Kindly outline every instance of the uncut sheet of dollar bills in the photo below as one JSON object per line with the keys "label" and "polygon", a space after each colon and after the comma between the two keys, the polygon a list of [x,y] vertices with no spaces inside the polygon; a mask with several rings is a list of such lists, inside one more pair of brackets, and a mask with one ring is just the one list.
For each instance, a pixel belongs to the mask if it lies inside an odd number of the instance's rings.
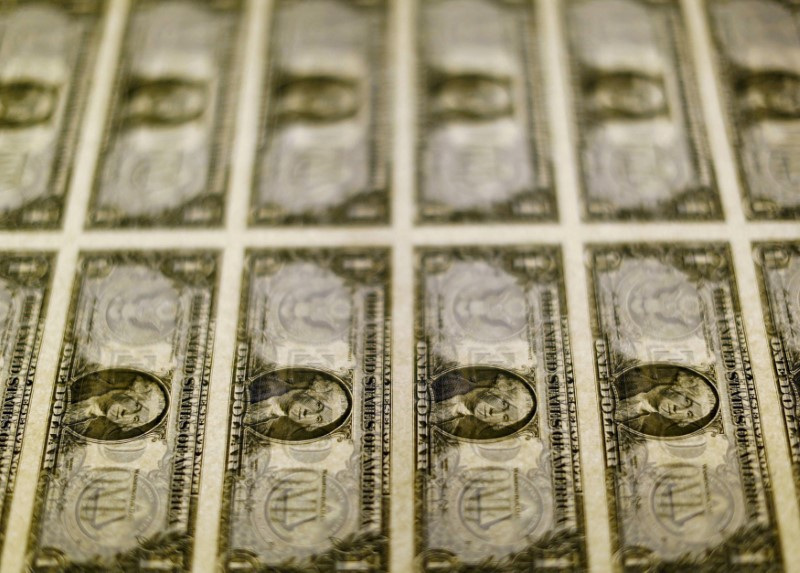
{"label": "uncut sheet of dollar bills", "polygon": [[800,0],[0,0],[0,571],[7,572],[447,573],[800,571]]}

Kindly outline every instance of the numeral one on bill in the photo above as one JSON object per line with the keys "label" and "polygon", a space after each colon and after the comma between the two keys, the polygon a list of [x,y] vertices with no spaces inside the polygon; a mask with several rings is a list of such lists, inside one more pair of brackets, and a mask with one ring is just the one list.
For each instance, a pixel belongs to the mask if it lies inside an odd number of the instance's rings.
{"label": "numeral one on bill", "polygon": [[20,1],[0,3],[0,228],[9,229],[29,228],[50,229],[60,225],[81,119],[99,39],[100,22],[104,4],[102,0]]}
{"label": "numeral one on bill", "polygon": [[559,249],[551,247],[510,247],[502,248],[431,248],[417,252],[415,420],[416,474],[416,547],[419,566],[425,571],[503,571],[532,570],[575,571],[586,568],[581,476],[574,382],[567,328],[566,305]]}
{"label": "numeral one on bill", "polygon": [[768,340],[773,360],[774,370],[782,405],[787,436],[794,473],[794,481],[800,485],[800,332],[800,242],[757,243],[754,250],[759,278]]}
{"label": "numeral one on bill", "polygon": [[222,221],[229,167],[232,127],[241,24],[242,0],[201,0],[194,2],[170,0],[134,0],[124,37],[111,106],[96,171],[92,199],[89,206],[88,225],[95,227],[162,227],[219,225]]}
{"label": "numeral one on bill", "polygon": [[590,289],[594,296],[593,323],[596,371],[606,462],[606,476],[614,558],[621,571],[692,568],[704,571],[745,570],[749,567],[780,569],[781,554],[773,509],[754,378],[747,350],[731,258],[727,246],[717,244],[651,245],[597,245],[589,248]]}
{"label": "numeral one on bill", "polygon": [[262,116],[254,176],[250,220],[255,225],[387,223],[389,214],[387,96],[388,1],[384,0],[278,0],[274,2],[263,101]]}
{"label": "numeral one on bill", "polygon": [[726,102],[732,142],[738,159],[739,178],[746,210],[751,218],[800,218],[800,78],[800,4],[787,0],[708,0],[706,4],[712,35],[716,48],[719,75]]}
{"label": "numeral one on bill", "polygon": [[552,220],[556,218],[556,205],[543,107],[544,90],[541,82],[538,51],[539,41],[535,3],[498,0],[433,0],[420,3],[418,26],[418,90],[417,181],[418,219],[422,222],[470,221],[523,221]]}
{"label": "numeral one on bill", "polygon": [[2,404],[0,415],[0,547],[1,549],[8,523],[11,498],[19,468],[19,459],[23,435],[29,412],[30,401],[45,315],[54,257],[48,253],[0,253],[0,397]]}
{"label": "numeral one on bill", "polygon": [[577,152],[581,179],[584,216],[590,219],[679,220],[705,220],[722,218],[721,208],[702,122],[700,106],[686,32],[679,3],[644,0],[570,0],[564,3],[566,30],[573,76]]}
{"label": "numeral one on bill", "polygon": [[54,391],[28,549],[29,568],[33,571],[71,570],[182,571],[189,567],[193,544],[194,520],[201,468],[210,371],[218,258],[214,253],[179,251],[169,252],[84,254],[80,258]]}
{"label": "numeral one on bill", "polygon": [[389,251],[385,249],[340,249],[332,250],[253,251],[247,255],[233,378],[228,458],[223,503],[220,567],[230,571],[386,571],[388,550],[390,411],[390,289]]}

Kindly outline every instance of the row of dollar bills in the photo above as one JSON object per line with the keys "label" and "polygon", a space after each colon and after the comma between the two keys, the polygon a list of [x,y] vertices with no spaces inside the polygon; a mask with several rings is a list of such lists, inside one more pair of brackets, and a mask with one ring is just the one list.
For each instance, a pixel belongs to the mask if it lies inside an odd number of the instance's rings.
{"label": "row of dollar bills", "polygon": [[[387,566],[390,509],[392,390],[413,395],[413,432],[402,438],[404,448],[413,448],[415,549],[417,563],[425,571],[583,570],[587,565],[581,458],[575,384],[594,385],[598,398],[613,549],[625,571],[691,567],[718,572],[732,563],[765,570],[780,569],[781,554],[756,391],[729,248],[720,243],[590,245],[586,251],[591,304],[594,380],[574,379],[561,251],[558,246],[426,247],[415,252],[414,380],[392,380],[391,261],[389,248],[358,248],[250,250],[246,255],[230,376],[211,382],[211,368],[220,264],[218,253],[207,251],[100,251],[80,254],[53,389],[27,547],[28,566],[34,571],[178,571],[190,566],[207,423],[227,427],[227,453],[218,544],[220,568],[232,571],[381,571]],[[37,475],[18,464],[55,260],[46,253],[0,254],[0,321],[3,392],[0,415],[1,531],[13,526],[9,510],[17,474]],[[800,479],[800,448],[796,407],[800,358],[800,243],[760,243],[753,248],[795,477]],[[224,419],[207,419],[209,385],[229,387],[229,405]],[[760,373],[759,384],[769,384],[769,373]]]}
{"label": "row of dollar bills", "polygon": [[[385,224],[389,221],[392,95],[389,4],[384,0],[274,0],[259,72],[263,77],[247,219],[253,226]],[[112,85],[92,181],[85,225],[91,228],[220,226],[224,219],[247,20],[244,0],[133,1],[122,34],[112,42],[119,53],[113,74],[101,79]],[[416,13],[416,219],[421,223],[472,221],[555,221],[558,217],[546,101],[553,91],[544,74],[536,2],[517,0],[425,0]],[[571,95],[569,108],[581,191],[579,208],[588,221],[715,221],[724,216],[700,102],[692,49],[679,2],[648,0],[571,0],[560,3]],[[0,227],[48,229],[60,227],[83,111],[93,103],[87,96],[97,61],[106,2],[97,0],[30,1],[4,0],[0,20],[3,36],[0,60]],[[800,214],[798,147],[800,143],[800,39],[797,3],[787,0],[709,0],[705,4],[745,210],[751,219],[797,219]]]}
{"label": "row of dollar bills", "polygon": [[276,573],[412,570],[439,573],[562,571],[777,571],[796,568],[800,464],[800,1],[789,0],[0,0],[0,570],[43,573],[216,571]]}

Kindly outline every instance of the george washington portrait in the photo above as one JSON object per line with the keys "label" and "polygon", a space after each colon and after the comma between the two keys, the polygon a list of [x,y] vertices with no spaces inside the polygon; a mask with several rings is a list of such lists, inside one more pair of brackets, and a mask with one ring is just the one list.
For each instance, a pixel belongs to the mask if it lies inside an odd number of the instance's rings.
{"label": "george washington portrait", "polygon": [[446,433],[456,437],[475,440],[489,440],[509,436],[525,426],[534,417],[536,402],[532,389],[522,378],[508,371],[492,367],[468,367],[450,371],[437,378],[431,385],[432,403],[430,421]]}
{"label": "george washington portrait", "polygon": [[636,432],[653,437],[681,437],[702,429],[714,419],[719,408],[718,394],[709,381],[699,373],[684,367],[665,364],[650,364],[629,369],[618,378],[615,387],[617,398],[615,418],[618,423]]}
{"label": "george washington portrait", "polygon": [[758,73],[747,73],[736,81],[735,88],[741,108],[754,118],[777,119],[800,119],[800,75],[792,72],[776,70]]}
{"label": "george washington portrait", "polygon": [[165,418],[168,407],[168,395],[162,382],[154,376],[143,372],[127,369],[109,369],[89,373],[74,381],[69,388],[68,403],[63,420],[63,425],[83,437],[99,441],[120,441],[135,438],[145,434],[157,426]]}
{"label": "george washington portrait", "polygon": [[351,399],[343,383],[327,372],[303,368],[288,368],[267,373],[257,378],[250,384],[247,410],[245,414],[245,425],[265,437],[285,441],[304,441],[322,437],[336,430],[345,421],[351,410]]}
{"label": "george washington portrait", "polygon": [[133,80],[127,89],[125,115],[128,122],[136,126],[143,125],[151,127],[172,127],[182,125],[197,120],[202,117],[206,110],[209,98],[208,87],[203,82],[174,78],[148,79],[137,78]]}
{"label": "george washington portrait", "polygon": [[13,81],[0,83],[0,128],[12,129],[17,128],[27,128],[47,122],[55,113],[58,103],[58,91],[56,87],[32,81]]}
{"label": "george washington portrait", "polygon": [[667,98],[661,78],[650,76],[636,72],[617,72],[591,74],[584,84],[584,89],[586,96],[587,109],[599,117],[631,119],[644,119],[666,114],[668,107]]}

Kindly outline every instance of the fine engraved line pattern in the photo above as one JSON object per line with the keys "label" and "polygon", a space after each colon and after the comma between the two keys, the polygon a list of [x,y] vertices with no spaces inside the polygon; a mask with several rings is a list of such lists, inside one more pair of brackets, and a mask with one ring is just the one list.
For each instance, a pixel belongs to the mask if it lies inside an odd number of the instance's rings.
{"label": "fine engraved line pattern", "polygon": [[618,570],[637,571],[650,567],[690,567],[713,571],[734,562],[780,571],[781,558],[754,379],[745,338],[734,273],[728,248],[720,244],[689,244],[590,245],[587,249],[590,268],[590,287],[594,300],[593,324],[596,372],[605,447],[608,496],[614,557]]}
{"label": "fine engraved line pattern", "polygon": [[728,130],[737,161],[738,179],[747,216],[753,219],[800,219],[800,200],[797,191],[800,180],[800,33],[800,8],[795,2],[779,0],[710,0],[705,2],[709,27],[716,54],[717,75],[724,97],[723,108],[727,116]]}
{"label": "fine engraved line pattern", "polygon": [[230,162],[234,107],[232,103],[238,91],[238,70],[241,50],[242,0],[199,0],[195,2],[132,0],[104,136],[96,169],[87,222],[90,227],[207,227],[220,225],[223,221]]}
{"label": "fine engraved line pattern", "polygon": [[19,470],[19,460],[24,432],[29,413],[31,396],[45,317],[55,257],[49,253],[2,252],[0,256],[0,397],[2,404],[0,415],[0,506],[0,549],[4,543],[10,515],[11,499]]}
{"label": "fine engraved line pattern", "polygon": [[264,570],[289,573],[300,570],[335,570],[346,568],[368,571],[386,571],[388,558],[391,393],[390,280],[388,249],[331,249],[247,252],[237,342],[232,373],[228,458],[223,497],[219,566],[225,571]]}
{"label": "fine engraved line pattern", "polygon": [[507,2],[503,0],[434,0],[420,3],[418,10],[417,67],[418,140],[416,144],[418,222],[423,223],[494,221],[550,221],[558,219],[544,106],[545,91],[540,70],[539,2]]}
{"label": "fine engraved line pattern", "polygon": [[60,226],[78,137],[78,126],[81,120],[99,40],[101,19],[105,5],[102,0],[67,0],[39,2],[27,1],[3,2],[0,9],[0,229],[53,229]]}
{"label": "fine engraved line pattern", "polygon": [[[546,0],[542,5],[542,27],[547,50],[545,59],[553,91],[548,98],[553,137],[554,163],[559,205],[580,205],[579,173],[576,167],[575,150],[570,139],[571,129],[569,113],[569,79],[564,24],[560,9],[561,0]],[[586,541],[589,571],[606,571],[611,560],[609,528],[594,525],[608,523],[608,508],[603,495],[605,479],[602,442],[598,412],[597,396],[592,385],[577,383],[576,388],[577,414],[580,424],[581,463],[583,471],[585,523],[592,525],[586,528]],[[561,226],[566,231],[564,239],[560,240],[564,256],[565,289],[569,314],[570,338],[573,355],[574,376],[576,380],[594,380],[591,333],[588,328],[589,306],[585,281],[573,278],[584,276],[584,256],[581,242],[577,237],[585,238],[585,231],[581,224],[581,209],[564,207],[561,211]],[[604,232],[591,228],[591,234]],[[551,233],[542,233],[542,240]],[[565,237],[576,237],[572,241]]]}
{"label": "fine engraved line pattern", "polygon": [[559,247],[505,247],[488,248],[448,247],[419,249],[416,260],[417,281],[414,403],[415,407],[417,566],[422,570],[512,571],[518,568],[540,567],[560,571],[574,571],[586,568],[581,476],[573,368],[567,332],[566,304],[561,275],[561,256]]}
{"label": "fine engraved line pattern", "polygon": [[722,218],[720,199],[704,130],[693,63],[688,45],[683,12],[678,3],[643,0],[570,0],[562,3],[571,66],[577,155],[581,178],[582,207],[587,220],[714,220]]}
{"label": "fine engraved line pattern", "polygon": [[355,225],[387,223],[389,218],[389,129],[387,123],[388,81],[388,14],[390,3],[386,0],[275,0],[270,23],[270,42],[262,97],[264,101],[252,188],[250,223],[254,225]]}
{"label": "fine engraved line pattern", "polygon": [[28,547],[28,568],[36,572],[68,567],[84,570],[122,569],[183,571],[191,561],[197,498],[201,468],[213,340],[218,258],[215,253],[192,251],[114,252],[85,254],[80,257],[55,386]]}
{"label": "fine engraved line pattern", "polygon": [[[720,104],[723,100],[719,83],[715,81],[715,66],[713,42],[708,14],[703,3],[690,0],[682,0],[682,6],[688,17],[693,49],[698,69],[705,115],[726,215],[727,235],[724,240],[730,241],[736,267],[736,274],[739,285],[744,323],[749,333],[764,333],[763,313],[759,303],[759,286],[752,260],[753,256],[751,241],[797,240],[797,228],[789,220],[781,221],[776,219],[760,223],[746,218],[737,177],[737,163],[728,135],[724,114]],[[784,563],[790,568],[791,564],[800,562],[800,547],[791,542],[800,521],[795,496],[790,457],[784,435],[782,409],[775,385],[761,383],[759,390],[759,407],[762,412],[762,429],[770,461],[770,470],[776,502],[775,511],[781,535]],[[761,380],[772,379],[766,372],[772,371],[772,360],[765,336],[751,336],[749,350],[754,372],[763,373]]]}
{"label": "fine engraved line pattern", "polygon": [[[8,233],[3,242],[9,250],[48,249],[58,251],[53,278],[53,285],[71,285],[74,279],[74,266],[81,237],[86,197],[91,181],[91,166],[94,160],[97,136],[101,131],[108,93],[111,83],[111,72],[115,65],[121,31],[125,18],[126,0],[113,0],[103,3],[103,17],[98,25],[98,47],[91,85],[87,92],[88,99],[80,126],[82,134],[75,152],[74,168],[69,185],[70,191],[65,197],[66,205],[63,224],[58,231],[35,234],[21,230]],[[31,400],[30,413],[26,430],[26,441],[20,457],[20,467],[25,469],[26,479],[17,479],[11,510],[16,526],[6,529],[6,541],[3,548],[2,567],[11,571],[24,571],[28,534],[31,523],[37,484],[35,477],[39,470],[48,422],[53,383],[57,375],[66,310],[70,300],[69,288],[54,288],[51,293],[48,316],[44,329],[37,370],[37,378]],[[96,248],[97,242],[93,239],[86,242],[88,248]]]}
{"label": "fine engraved line pattern", "polygon": [[[398,244],[441,244],[449,241],[483,243],[524,242],[529,239],[531,233],[544,233],[542,240],[549,242],[564,242],[567,262],[568,292],[570,303],[570,319],[573,325],[573,340],[581,340],[583,335],[580,331],[586,321],[582,312],[575,311],[585,304],[584,283],[573,278],[581,276],[581,267],[575,265],[580,258],[571,253],[580,247],[580,242],[595,240],[600,236],[609,241],[629,241],[634,239],[666,241],[675,239],[676,228],[668,224],[654,223],[646,227],[636,228],[610,225],[567,225],[563,227],[549,226],[541,231],[531,225],[520,225],[514,228],[504,228],[502,233],[494,226],[479,227],[474,225],[456,234],[456,227],[413,229],[408,228],[405,212],[414,202],[402,200],[414,187],[404,183],[394,199],[394,205],[400,217],[395,219],[394,228],[407,230]],[[58,274],[55,283],[68,284],[71,279],[74,254],[77,249],[96,248],[101,244],[105,248],[127,248],[133,241],[144,246],[159,247],[184,244],[188,237],[178,233],[159,233],[152,235],[122,231],[85,234],[79,234],[85,202],[78,187],[69,193],[70,208],[66,212],[66,231],[40,234],[22,231],[0,233],[4,244],[9,249],[61,249]],[[396,241],[389,230],[383,231],[376,229],[351,229],[338,231],[326,229],[308,236],[288,229],[278,230],[240,231],[244,210],[228,213],[229,228],[225,230],[198,230],[191,233],[191,240],[210,248],[226,249],[226,262],[241,257],[241,249],[245,246],[257,247],[266,244],[278,247],[305,246],[321,246],[353,244],[387,244]],[[729,227],[722,223],[702,223],[680,229],[682,238],[694,240],[725,240],[730,237],[734,245],[739,279],[750,282],[745,263],[751,265],[749,239],[780,241],[797,239],[797,229],[788,221],[776,225],[754,222],[744,224],[739,212],[741,208],[736,188],[723,185],[723,192],[728,213],[734,212],[736,223]],[[790,542],[797,537],[797,510],[791,487],[776,491],[778,514],[786,516],[780,523],[787,557],[784,561],[789,564],[800,561],[790,557],[797,554],[797,545]],[[45,402],[49,401],[49,385],[52,360],[46,357],[50,354],[46,341],[41,352],[45,358],[40,363],[40,373],[43,379],[37,382],[39,390],[34,391],[34,403],[43,396]],[[53,342],[50,346],[58,346],[62,328],[57,326],[63,321],[61,297],[56,297],[51,311],[48,315],[46,334],[55,328],[56,336],[47,335]],[[790,476],[788,459],[784,452],[785,448],[773,448],[775,441],[767,434],[766,438],[773,475],[777,480],[776,468],[785,465]],[[586,415],[585,409],[593,402],[585,399],[579,387],[583,436],[595,437],[593,411]],[[404,542],[393,535],[392,545],[395,550],[392,556],[396,571],[408,571],[410,566],[410,550],[405,556],[396,551]],[[592,547],[590,542],[592,570],[605,571],[609,563],[602,548]],[[24,542],[16,545],[21,551],[15,551],[13,546],[6,547],[6,555],[11,557],[5,565],[11,570],[20,570],[18,557],[24,549]],[[393,523],[402,525],[395,530],[403,533],[404,512],[408,509],[399,497],[396,501]],[[591,368],[590,352],[582,352],[582,346],[575,342],[576,372],[586,368],[583,363],[588,360]],[[760,318],[752,318],[762,310],[756,303],[755,312],[748,312],[747,328],[751,333],[760,331],[763,327]],[[702,98],[707,107],[717,113],[718,101],[713,97],[714,91],[706,84],[702,91]],[[690,22],[704,22],[692,12],[700,9],[700,4],[690,0],[682,4],[689,15]],[[39,435],[38,429],[33,435],[29,430],[25,449],[31,452],[38,449]],[[125,1],[113,0],[108,3],[117,20],[129,2]],[[20,519],[18,524],[23,530],[27,529],[27,502],[19,506],[23,511],[13,511]],[[393,4],[393,9],[400,14],[413,14],[413,2]],[[213,559],[196,559],[195,571],[213,570]],[[93,96],[87,117],[102,115],[103,107]],[[395,265],[400,275],[405,273],[403,259],[404,246],[395,256]],[[756,289],[754,281],[752,287],[745,289],[742,285],[743,307],[752,310],[752,300],[748,299],[748,290]],[[396,317],[405,314],[403,295],[394,303]],[[404,139],[412,128],[398,121],[398,138]],[[260,7],[255,12],[262,13],[268,11],[270,2],[250,2],[250,6]],[[217,371],[227,375],[231,372],[230,360],[224,359]],[[264,34],[263,28],[257,21],[251,28],[250,34],[255,37]],[[752,338],[754,365],[758,366],[755,348],[760,347],[763,341]],[[765,342],[761,366],[771,368]],[[590,538],[605,530],[600,521],[590,531]],[[396,115],[402,116],[407,105],[405,101],[397,102]],[[401,34],[411,37],[408,23],[400,23]],[[589,497],[599,484],[587,478]],[[592,465],[592,451],[587,451],[584,457],[585,466]],[[28,424],[30,431],[40,425],[38,420],[31,418]],[[713,135],[712,139],[718,139],[716,132],[716,123],[712,121],[709,128]],[[398,49],[399,61],[407,61],[411,58]],[[228,272],[239,273],[240,265],[227,266]],[[18,538],[17,525],[7,532],[11,537]],[[249,197],[249,191],[238,191],[233,195]],[[404,46],[408,39],[398,38],[396,46]],[[771,398],[771,394],[762,387],[759,394]],[[19,480],[18,489],[27,490],[24,480]],[[404,157],[405,149],[397,149],[396,157]],[[394,179],[401,183],[406,181],[405,176],[401,174]],[[395,365],[405,362],[405,357],[399,355]],[[782,445],[783,436],[777,433],[777,445]],[[765,418],[764,423],[766,434],[771,421]],[[237,285],[232,296],[238,296],[239,290]],[[403,285],[394,287],[403,294]],[[779,417],[775,416],[776,424],[783,424]],[[404,439],[398,438],[396,443],[402,446]],[[588,441],[583,438],[582,445],[585,449]],[[227,399],[227,389],[220,395]],[[398,327],[397,332],[403,332],[405,327]],[[589,441],[589,450],[593,449],[593,442]],[[204,470],[205,481],[210,472]],[[74,181],[78,181],[83,178],[78,174]],[[401,483],[400,489],[394,491],[405,491]],[[401,86],[403,93],[410,91]],[[562,156],[557,163],[566,161]],[[545,1],[545,5],[556,4]],[[213,540],[207,545],[214,546]],[[756,371],[764,371],[760,366]],[[587,508],[592,505],[587,500]],[[548,45],[554,43],[548,39]],[[701,52],[707,48],[701,46]],[[703,77],[707,75],[703,68]],[[569,189],[569,198],[573,190]],[[725,141],[724,133],[721,140]]]}
{"label": "fine engraved line pattern", "polygon": [[798,420],[800,397],[800,243],[796,242],[754,243],[754,257],[757,269],[768,344],[773,362],[774,374],[783,412],[785,435],[789,448],[795,484],[800,484],[800,426]]}

